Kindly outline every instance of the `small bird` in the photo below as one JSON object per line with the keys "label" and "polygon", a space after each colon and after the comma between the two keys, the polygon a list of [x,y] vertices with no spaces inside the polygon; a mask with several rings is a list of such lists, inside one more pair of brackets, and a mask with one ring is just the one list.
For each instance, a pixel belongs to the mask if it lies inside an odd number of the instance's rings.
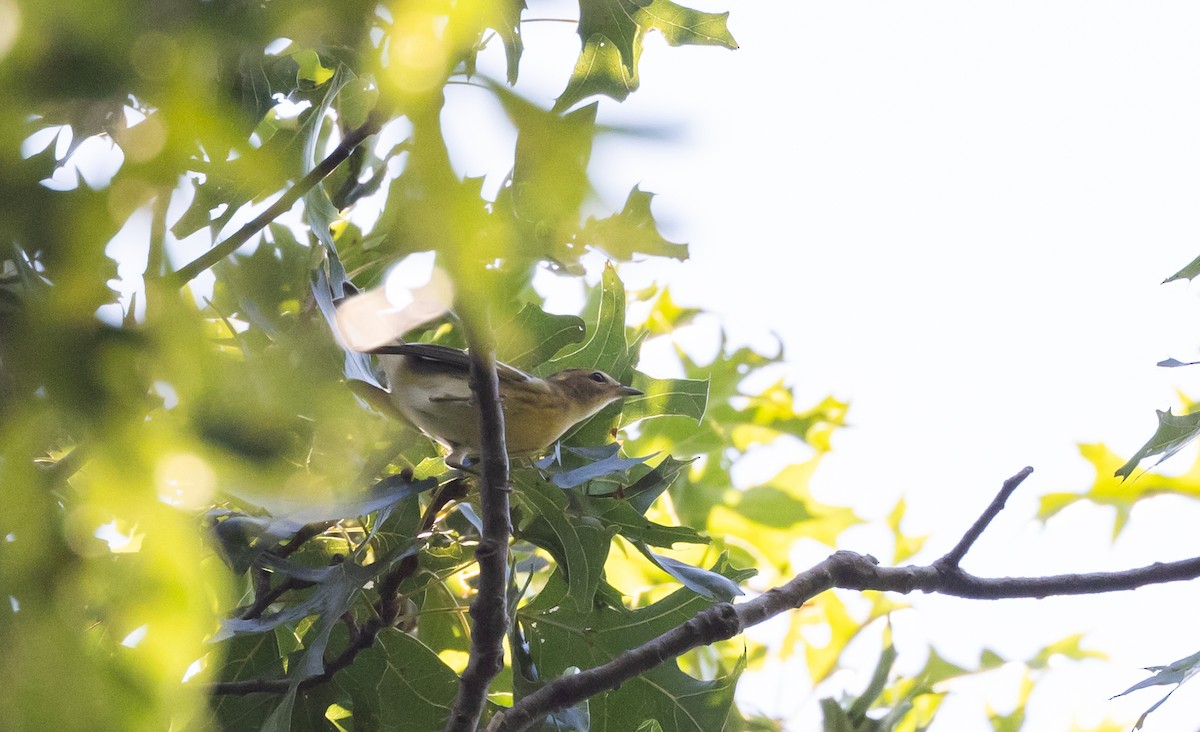
{"label": "small bird", "polygon": [[[450,449],[445,462],[452,467],[463,468],[479,453],[479,426],[469,382],[470,357],[465,351],[434,344],[402,343],[374,348],[371,353],[379,355],[390,389],[390,400],[401,414],[424,433]],[[639,390],[622,384],[603,371],[572,368],[541,378],[497,361],[500,400],[504,415],[506,449],[510,456],[533,456],[543,452],[576,424],[592,416],[609,404],[624,397],[644,394]]]}

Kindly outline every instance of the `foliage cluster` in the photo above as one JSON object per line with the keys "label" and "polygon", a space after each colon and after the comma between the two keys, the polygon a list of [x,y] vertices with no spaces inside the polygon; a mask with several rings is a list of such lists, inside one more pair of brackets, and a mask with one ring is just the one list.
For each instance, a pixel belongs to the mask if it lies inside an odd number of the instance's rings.
{"label": "foliage cluster", "polygon": [[[1,2],[0,71],[8,102],[0,112],[0,453],[0,581],[12,610],[0,614],[1,717],[8,728],[429,730],[443,727],[469,650],[479,522],[476,495],[442,463],[430,441],[381,414],[350,385],[379,382],[371,361],[340,346],[329,324],[334,302],[380,284],[397,258],[429,250],[492,325],[499,359],[543,375],[572,365],[603,369],[647,392],[580,425],[546,461],[514,464],[509,663],[492,686],[489,714],[572,671],[605,662],[742,590],[761,591],[796,572],[788,552],[798,536],[830,546],[859,519],[848,509],[815,501],[806,485],[848,407],[834,399],[798,406],[782,381],[751,388],[782,356],[725,347],[709,362],[676,348],[677,378],[657,379],[638,369],[641,344],[687,326],[699,311],[676,306],[665,288],[627,294],[615,266],[605,266],[579,315],[547,314],[532,278],[539,267],[581,278],[591,251],[618,263],[649,257],[686,258],[688,249],[658,232],[649,193],[633,186],[621,210],[596,218],[588,172],[600,95],[619,101],[636,89],[644,35],[657,31],[672,45],[737,46],[722,14],[695,11],[666,0],[579,0],[576,29],[582,49],[560,97],[546,110],[476,70],[502,51],[505,82],[515,84],[521,69],[525,0],[318,3],[112,0],[102,5]],[[802,652],[813,685],[830,679],[852,641],[898,606],[878,593],[860,599],[827,592],[792,616],[784,641],[769,647],[739,638],[698,651],[546,721],[549,729],[671,730],[772,729],[775,722],[746,717],[734,704],[734,688],[743,671]],[[988,653],[970,670],[931,655],[920,675],[897,679],[886,639],[877,672],[864,692],[822,705],[829,730],[924,729],[935,716],[947,679],[997,667],[1005,661]],[[455,171],[442,130],[447,86],[467,83],[500,105],[516,133],[512,174],[495,196]],[[744,455],[787,434],[808,443],[810,457],[760,484],[734,491],[729,471]],[[446,319],[408,337],[464,346],[461,323]],[[919,552],[923,540],[901,533],[902,503],[889,516],[899,563]],[[1072,638],[1024,662],[1032,679],[1053,655],[1088,656]],[[114,308],[117,273],[142,285]],[[97,159],[119,162],[111,181],[88,171]],[[184,240],[212,244],[198,259],[185,256]],[[999,729],[1019,726],[1020,704],[1011,717],[994,714]],[[816,626],[829,629],[828,642],[801,641]],[[645,316],[630,322],[626,303],[640,302]]]}

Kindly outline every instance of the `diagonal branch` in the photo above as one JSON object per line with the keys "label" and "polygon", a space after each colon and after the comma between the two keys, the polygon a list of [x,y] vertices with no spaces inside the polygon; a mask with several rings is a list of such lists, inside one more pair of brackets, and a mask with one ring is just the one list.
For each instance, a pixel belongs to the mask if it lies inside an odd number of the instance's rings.
{"label": "diagonal branch", "polygon": [[990,523],[1004,508],[1007,500],[1017,488],[1033,471],[1033,467],[1026,467],[1013,476],[1005,481],[1001,489],[993,500],[977,520],[971,526],[956,545],[944,556],[934,562],[934,566],[945,567],[957,567],[970,548],[978,539]]}
{"label": "diagonal branch", "polygon": [[298,200],[312,189],[349,157],[353,150],[381,129],[385,117],[374,111],[366,122],[348,133],[334,150],[308,173],[290,188],[274,203],[253,220],[233,234],[166,278],[168,283],[177,288],[185,285],[198,275],[235,251],[275,219],[289,210]]}
{"label": "diagonal branch", "polygon": [[486,316],[465,302],[458,308],[463,317],[470,355],[470,385],[478,412],[480,433],[480,497],[482,517],[482,537],[475,553],[479,568],[478,592],[469,609],[473,620],[471,653],[468,664],[461,677],[458,692],[445,728],[449,732],[475,732],[481,715],[491,680],[504,668],[503,641],[508,629],[507,592],[508,545],[511,534],[509,499],[509,470],[494,348]]}
{"label": "diagonal branch", "polygon": [[516,702],[509,710],[492,718],[486,732],[518,732],[529,728],[554,710],[569,707],[598,694],[614,689],[629,679],[693,649],[735,636],[746,628],[802,605],[821,593],[834,588],[910,593],[916,590],[974,599],[1041,598],[1056,595],[1090,594],[1130,590],[1147,585],[1200,578],[1200,557],[1120,571],[1033,577],[980,578],[962,571],[956,563],[1003,506],[1004,501],[1031,471],[1027,468],[1007,481],[997,497],[950,554],[929,566],[880,567],[874,557],[841,550],[785,583],[741,604],[717,604],[699,613],[690,620],[603,665],[558,678]]}

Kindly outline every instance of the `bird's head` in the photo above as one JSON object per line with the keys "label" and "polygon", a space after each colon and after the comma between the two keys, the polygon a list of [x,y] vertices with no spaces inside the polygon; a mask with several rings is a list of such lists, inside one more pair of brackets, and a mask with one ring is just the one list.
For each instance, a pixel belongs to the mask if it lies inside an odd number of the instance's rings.
{"label": "bird's head", "polygon": [[601,370],[573,368],[561,371],[546,377],[545,381],[566,398],[575,406],[577,413],[585,417],[594,414],[613,401],[629,396],[643,395],[642,391],[622,384]]}

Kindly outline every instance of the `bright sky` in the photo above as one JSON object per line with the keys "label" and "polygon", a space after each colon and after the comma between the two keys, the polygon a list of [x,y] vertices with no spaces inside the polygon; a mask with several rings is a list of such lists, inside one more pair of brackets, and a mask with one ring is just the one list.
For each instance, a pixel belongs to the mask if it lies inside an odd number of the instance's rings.
{"label": "bright sky", "polygon": [[[595,175],[609,207],[618,208],[633,183],[658,194],[654,208],[669,238],[692,243],[692,262],[653,270],[681,302],[716,311],[736,339],[769,345],[769,332],[781,336],[802,404],[831,393],[851,401],[850,422],[813,482],[819,496],[879,518],[904,494],[910,505],[909,533],[931,533],[930,552],[946,551],[1007,477],[1028,463],[1037,470],[964,564],[977,574],[1037,574],[1122,568],[1195,554],[1196,505],[1165,497],[1140,506],[1126,535],[1110,550],[1111,511],[1077,507],[1043,528],[1030,523],[1039,493],[1086,489],[1092,477],[1074,444],[1103,441],[1128,456],[1153,432],[1155,408],[1178,406],[1175,387],[1200,394],[1196,373],[1154,368],[1160,358],[1197,359],[1197,287],[1157,284],[1200,253],[1200,6],[1183,2],[754,2],[700,5],[733,12],[729,24],[742,49],[670,48],[652,35],[641,60],[642,89],[622,105],[602,101],[601,122],[674,126],[681,135],[675,142],[606,139],[594,152]],[[1159,696],[1156,689],[1111,702],[1107,698],[1143,677],[1140,666],[1164,664],[1200,649],[1192,584],[1096,598],[986,603],[914,597],[917,610],[894,618],[902,668],[917,669],[927,637],[950,659],[971,666],[984,646],[1018,658],[1073,632],[1087,632],[1085,646],[1107,650],[1112,661],[1061,664],[1030,701],[1027,730],[1062,730],[1111,717],[1128,725]],[[529,24],[520,91],[549,106],[566,76],[537,76],[578,47],[570,24]],[[1017,697],[1016,675],[1000,673],[983,685],[958,686],[935,730],[991,730],[980,712],[985,702],[1007,711]],[[772,715],[791,716],[794,730],[815,729],[817,695],[801,695],[787,675],[773,674],[742,695]],[[503,176],[512,160],[486,161],[487,149],[511,150],[511,132],[490,133],[475,117],[469,129],[451,130],[464,173]],[[1149,719],[1148,730],[1189,730],[1200,717],[1200,688],[1184,688]],[[891,549],[877,532],[850,532],[843,547],[888,556]],[[571,5],[532,3],[527,17],[573,18]],[[836,679],[856,691],[867,682],[865,670]],[[465,87],[450,97],[451,109],[479,93]],[[1166,466],[1180,471],[1192,458],[1185,453]],[[872,638],[863,657],[879,652]]]}

